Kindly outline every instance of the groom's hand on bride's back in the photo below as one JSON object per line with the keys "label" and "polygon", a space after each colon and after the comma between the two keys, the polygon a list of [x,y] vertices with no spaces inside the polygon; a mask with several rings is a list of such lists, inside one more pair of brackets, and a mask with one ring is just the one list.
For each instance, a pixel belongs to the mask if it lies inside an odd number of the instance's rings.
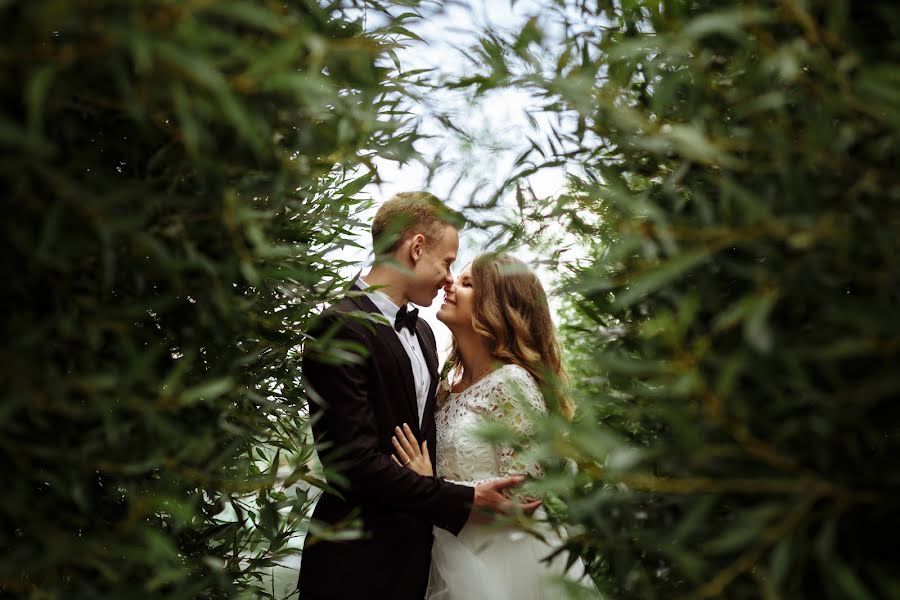
{"label": "groom's hand on bride's back", "polygon": [[505,478],[498,479],[476,485],[471,513],[468,520],[478,523],[489,523],[496,515],[509,515],[519,511],[529,514],[533,513],[541,504],[541,500],[535,500],[530,502],[518,504],[512,501],[504,495],[503,491],[521,485],[525,480],[525,476],[513,476]]}

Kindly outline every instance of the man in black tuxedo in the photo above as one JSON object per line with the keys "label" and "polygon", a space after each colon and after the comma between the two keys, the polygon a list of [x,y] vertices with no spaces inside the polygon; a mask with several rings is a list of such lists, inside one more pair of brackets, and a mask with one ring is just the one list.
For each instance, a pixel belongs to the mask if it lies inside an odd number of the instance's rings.
{"label": "man in black tuxedo", "polygon": [[[372,269],[351,288],[354,292],[326,311],[313,330],[304,350],[303,369],[319,454],[335,493],[323,492],[312,517],[324,525],[334,525],[358,515],[363,521],[362,539],[337,541],[307,536],[301,560],[299,592],[300,600],[389,598],[393,600],[422,600],[427,586],[433,525],[457,534],[469,518],[484,512],[510,512],[515,506],[500,492],[521,482],[521,478],[513,477],[471,487],[422,476],[393,462],[391,440],[396,426],[407,423],[418,440],[426,440],[432,464],[436,464],[434,411],[438,374],[436,342],[429,325],[406,306],[408,302],[429,306],[441,288],[453,282],[450,269],[458,250],[458,234],[449,211],[436,197],[423,191],[397,194],[381,206],[371,227],[375,249],[383,249]],[[336,361],[324,350],[335,341],[363,351],[355,362]]]}

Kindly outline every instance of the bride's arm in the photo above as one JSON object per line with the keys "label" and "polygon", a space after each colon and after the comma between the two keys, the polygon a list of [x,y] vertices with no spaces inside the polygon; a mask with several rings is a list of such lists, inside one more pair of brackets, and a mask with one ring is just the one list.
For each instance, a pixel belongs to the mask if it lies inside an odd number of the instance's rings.
{"label": "bride's arm", "polygon": [[543,475],[541,467],[537,462],[527,458],[534,428],[533,415],[546,413],[546,407],[539,387],[524,370],[513,369],[506,377],[499,378],[489,391],[485,408],[490,417],[518,436],[518,443],[514,446],[504,443],[496,445],[498,470],[501,476],[522,475],[537,478]]}

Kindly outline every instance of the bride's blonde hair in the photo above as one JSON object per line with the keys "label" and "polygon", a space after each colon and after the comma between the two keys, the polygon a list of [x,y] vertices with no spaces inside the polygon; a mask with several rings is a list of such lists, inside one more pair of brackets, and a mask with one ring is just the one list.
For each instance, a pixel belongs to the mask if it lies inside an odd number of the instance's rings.
{"label": "bride's blonde hair", "polygon": [[[542,390],[548,411],[561,413],[566,419],[572,419],[574,408],[565,391],[568,380],[561,363],[561,354],[545,291],[535,273],[522,261],[506,253],[487,253],[478,256],[471,265],[471,278],[474,290],[472,322],[475,331],[487,338],[489,350],[495,359],[523,367],[535,378]],[[462,374],[462,364],[458,347],[455,340],[444,368],[450,387]]]}

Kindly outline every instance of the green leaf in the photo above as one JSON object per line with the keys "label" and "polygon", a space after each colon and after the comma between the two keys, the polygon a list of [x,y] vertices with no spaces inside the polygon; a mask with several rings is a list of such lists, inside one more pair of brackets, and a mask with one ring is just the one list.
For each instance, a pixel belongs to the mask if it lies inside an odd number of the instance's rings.
{"label": "green leaf", "polygon": [[725,554],[736,553],[759,539],[768,524],[782,513],[783,505],[772,503],[768,503],[752,509],[742,511],[736,515],[736,519],[728,524],[720,534],[704,544],[704,551],[714,554]]}
{"label": "green leaf", "polygon": [[690,20],[680,34],[685,38],[694,39],[713,34],[725,34],[733,36],[739,36],[747,26],[764,23],[774,20],[774,15],[766,10],[742,7],[700,15]]}
{"label": "green leaf", "polygon": [[274,11],[257,4],[244,1],[224,1],[219,0],[204,7],[207,12],[227,17],[241,24],[277,33],[284,31],[289,22],[285,20],[283,15],[279,15]]}
{"label": "green leaf", "polygon": [[791,537],[786,537],[778,542],[775,546],[770,556],[769,573],[773,585],[776,589],[780,588],[788,575],[791,566],[793,545]]}
{"label": "green leaf", "polygon": [[703,249],[696,249],[683,252],[655,267],[648,269],[629,279],[624,291],[616,296],[615,305],[620,308],[628,307],[676,279],[681,277],[692,269],[706,261],[710,256],[710,251]]}
{"label": "green leaf", "polygon": [[57,66],[50,64],[46,64],[34,69],[29,80],[26,92],[27,119],[28,123],[29,135],[41,139],[42,135],[46,100],[53,80],[57,73]]}
{"label": "green leaf", "polygon": [[845,563],[835,558],[829,561],[827,567],[830,574],[841,590],[850,598],[854,600],[875,600],[875,598],[858,577]]}
{"label": "green leaf", "polygon": [[230,377],[223,377],[212,379],[191,387],[182,392],[180,396],[183,403],[190,404],[199,401],[210,401],[223,395],[231,392],[235,386],[233,379]]}
{"label": "green leaf", "polygon": [[762,353],[768,353],[772,350],[773,332],[767,320],[777,301],[777,295],[773,293],[768,293],[750,303],[747,317],[744,321],[744,335],[751,347]]}

